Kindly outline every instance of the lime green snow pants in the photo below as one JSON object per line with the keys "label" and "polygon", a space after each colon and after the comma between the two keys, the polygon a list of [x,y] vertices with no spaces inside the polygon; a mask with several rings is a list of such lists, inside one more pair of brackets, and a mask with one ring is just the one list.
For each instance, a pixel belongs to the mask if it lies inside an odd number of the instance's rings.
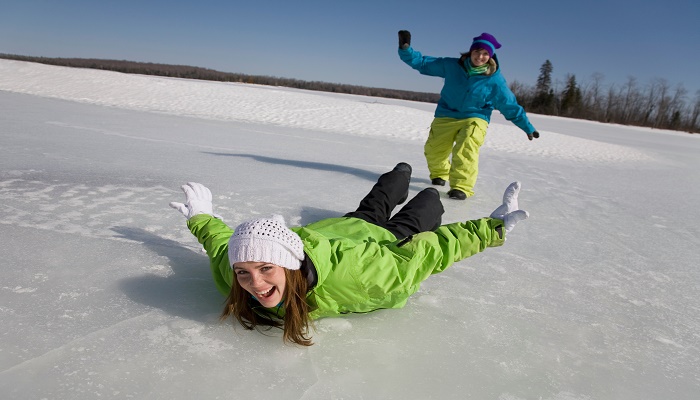
{"label": "lime green snow pants", "polygon": [[488,124],[485,120],[478,118],[458,119],[442,117],[433,119],[429,135],[424,147],[424,152],[430,174],[430,179],[441,178],[449,181],[451,188],[461,190],[469,197],[474,194],[473,189],[477,179],[478,171],[479,150],[484,141]]}

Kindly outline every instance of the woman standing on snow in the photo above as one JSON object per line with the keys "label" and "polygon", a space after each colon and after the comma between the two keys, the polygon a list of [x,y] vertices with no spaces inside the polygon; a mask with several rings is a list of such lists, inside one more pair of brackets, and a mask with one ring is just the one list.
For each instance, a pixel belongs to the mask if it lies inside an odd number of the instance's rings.
{"label": "woman standing on snow", "polygon": [[421,283],[432,274],[441,272],[454,263],[491,247],[503,245],[506,235],[519,221],[528,217],[526,212],[518,209],[519,182],[513,183],[506,190],[503,204],[487,218],[440,226],[443,210],[438,191],[432,188],[422,190],[392,217],[392,210],[407,199],[411,172],[410,164],[400,163],[393,170],[382,175],[355,211],[338,218],[329,218],[301,227],[287,228],[280,215],[269,219],[258,219],[240,224],[234,231],[212,213],[211,191],[200,184],[191,182],[182,186],[186,196],[185,203],[169,203],[187,218],[187,226],[206,250],[216,287],[227,297],[221,320],[233,316],[247,329],[265,327],[283,327],[283,340],[302,345],[311,345],[309,327],[312,319],[354,312],[362,313],[384,308],[402,308]]}
{"label": "woman standing on snow", "polygon": [[524,110],[518,103],[501,73],[495,50],[501,47],[495,37],[487,33],[483,33],[473,39],[469,52],[461,54],[461,58],[437,57],[424,56],[411,47],[411,33],[402,29],[399,33],[399,55],[401,60],[424,75],[444,77],[444,83],[424,151],[432,184],[442,186],[449,180],[450,188],[448,196],[454,199],[463,200],[473,195],[478,172],[479,150],[484,141],[491,114],[494,109],[498,110],[509,120],[525,132],[530,140],[539,138],[539,134],[529,121]]}

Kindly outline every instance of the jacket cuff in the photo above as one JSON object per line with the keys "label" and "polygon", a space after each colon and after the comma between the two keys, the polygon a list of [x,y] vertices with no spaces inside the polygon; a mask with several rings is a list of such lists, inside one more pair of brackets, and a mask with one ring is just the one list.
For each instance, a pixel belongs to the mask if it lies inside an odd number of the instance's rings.
{"label": "jacket cuff", "polygon": [[194,216],[193,216],[187,220],[187,225],[191,230],[191,226],[200,222],[203,222],[216,217],[209,214],[198,214]]}
{"label": "jacket cuff", "polygon": [[492,239],[490,243],[489,242],[489,247],[498,247],[504,244],[506,237],[504,222],[500,219],[491,218],[488,223],[490,228],[492,232]]}

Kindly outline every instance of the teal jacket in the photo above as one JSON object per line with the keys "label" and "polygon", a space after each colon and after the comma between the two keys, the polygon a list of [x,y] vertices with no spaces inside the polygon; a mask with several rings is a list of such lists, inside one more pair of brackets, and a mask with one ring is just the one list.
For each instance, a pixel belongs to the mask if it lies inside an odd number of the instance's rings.
{"label": "teal jacket", "polygon": [[[302,227],[289,228],[299,235],[303,242],[305,255],[312,261],[317,273],[317,284],[307,295],[307,301],[311,308],[311,319],[355,312],[367,312],[384,308],[402,308],[410,295],[418,290],[421,282],[433,274],[441,272],[456,262],[480,252],[486,248],[503,245],[504,239],[494,230],[504,224],[501,220],[488,218],[444,225],[433,232],[425,232],[400,240],[387,230],[357,218],[341,217],[325,219]],[[228,259],[228,240],[233,232],[224,222],[209,215],[201,214],[193,217],[188,221],[188,227],[205,249],[210,259],[210,265],[215,284],[221,293],[228,295],[234,278]]]}
{"label": "teal jacket", "polygon": [[[530,134],[535,131],[524,110],[517,102],[516,97],[508,87],[505,79],[500,71],[500,67],[491,75],[477,75],[471,76],[459,62],[458,58],[424,56],[409,46],[407,49],[399,49],[398,53],[402,61],[424,75],[440,77],[444,78],[444,83],[434,116],[438,118],[443,117],[459,119],[478,118],[490,122],[491,113],[495,109],[501,112],[505,118],[517,126],[526,133]],[[498,66],[498,60],[495,54],[494,59]]]}

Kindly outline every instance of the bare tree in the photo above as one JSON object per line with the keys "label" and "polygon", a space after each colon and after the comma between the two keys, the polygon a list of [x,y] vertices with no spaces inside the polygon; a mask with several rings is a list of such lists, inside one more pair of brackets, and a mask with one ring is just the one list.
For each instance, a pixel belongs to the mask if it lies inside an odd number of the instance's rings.
{"label": "bare tree", "polygon": [[622,124],[627,124],[633,121],[638,116],[637,111],[639,108],[639,102],[640,94],[637,85],[637,81],[635,77],[629,76],[626,84],[621,87],[619,98],[621,101],[621,108],[618,122]]}
{"label": "bare tree", "polygon": [[654,118],[654,114],[657,109],[658,103],[659,93],[656,89],[656,85],[653,81],[652,84],[648,86],[647,93],[643,101],[642,116],[641,121],[641,125],[646,126],[652,126]]}
{"label": "bare tree", "polygon": [[593,120],[601,120],[603,117],[603,111],[606,106],[605,106],[601,88],[604,77],[602,73],[597,72],[592,75],[592,80],[590,83],[583,85],[581,91],[582,103],[581,107],[582,107],[581,117]]}
{"label": "bare tree", "polygon": [[605,101],[606,105],[603,121],[601,122],[616,122],[619,117],[619,104],[617,100],[617,95],[615,89],[615,85],[613,84],[609,86],[607,94]]}
{"label": "bare tree", "polygon": [[530,104],[534,96],[534,89],[530,86],[524,84],[517,81],[512,81],[509,85],[510,89],[516,97],[519,104]]}
{"label": "bare tree", "polygon": [[686,98],[687,96],[687,91],[682,84],[678,84],[672,97],[669,104],[669,117],[668,124],[665,128],[677,130],[682,128],[683,124],[683,118]]}
{"label": "bare tree", "polygon": [[657,108],[651,127],[658,128],[665,126],[669,118],[668,114],[670,107],[670,103],[671,99],[669,95],[670,87],[669,82],[662,78],[655,78],[649,90],[655,92]]}
{"label": "bare tree", "polygon": [[689,132],[700,132],[700,90],[697,90],[695,97],[695,101],[691,111],[689,114],[690,116],[688,120],[687,126]]}

